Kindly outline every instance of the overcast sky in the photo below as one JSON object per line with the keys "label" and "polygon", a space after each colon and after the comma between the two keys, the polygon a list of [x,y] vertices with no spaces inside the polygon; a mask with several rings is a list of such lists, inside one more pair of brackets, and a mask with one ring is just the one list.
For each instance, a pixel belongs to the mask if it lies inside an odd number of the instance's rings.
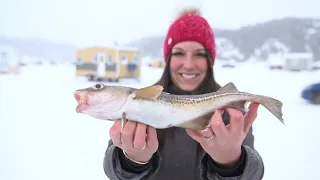
{"label": "overcast sky", "polygon": [[0,35],[9,36],[32,37],[36,37],[48,39],[59,42],[70,43],[78,46],[99,45],[106,45],[117,41],[121,44],[150,35],[164,35],[170,23],[176,15],[176,11],[183,6],[188,5],[194,5],[201,6],[203,15],[206,17],[213,28],[239,28],[241,26],[283,17],[288,16],[320,18],[320,0],[178,0],[72,0],[0,0]]}

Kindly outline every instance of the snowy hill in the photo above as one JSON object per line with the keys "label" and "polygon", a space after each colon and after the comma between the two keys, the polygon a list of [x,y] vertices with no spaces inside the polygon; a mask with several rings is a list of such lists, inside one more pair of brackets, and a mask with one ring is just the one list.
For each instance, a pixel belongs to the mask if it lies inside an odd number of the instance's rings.
{"label": "snowy hill", "polygon": [[19,54],[20,55],[24,57],[32,57],[39,60],[45,61],[49,61],[53,60],[63,62],[70,62],[74,60],[75,58],[76,47],[72,45],[60,43],[53,42],[49,40],[43,39],[30,38],[8,37],[1,37],[0,35],[0,44],[6,44],[11,46],[18,50]]}
{"label": "snowy hill", "polygon": [[[258,24],[248,26],[235,30],[226,30],[213,28],[216,36],[217,54],[217,58],[223,60],[228,60],[232,59],[238,61],[245,61],[251,59],[267,60],[268,57],[282,52],[312,52],[315,61],[320,60],[320,19],[302,18],[284,18],[282,19],[274,20]],[[160,51],[162,47],[165,36],[150,37],[146,37],[129,44],[138,47],[147,55],[160,56],[162,52]]]}

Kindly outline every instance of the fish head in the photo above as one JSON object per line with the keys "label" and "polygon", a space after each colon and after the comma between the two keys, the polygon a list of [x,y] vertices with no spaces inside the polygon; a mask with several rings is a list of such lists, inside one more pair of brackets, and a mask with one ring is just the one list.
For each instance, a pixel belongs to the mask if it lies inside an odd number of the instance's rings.
{"label": "fish head", "polygon": [[128,97],[130,92],[130,88],[126,87],[118,86],[110,86],[100,83],[89,87],[81,89],[77,89],[73,94],[74,97],[77,102],[76,112],[79,113],[86,114],[93,117],[100,119],[107,120],[112,120],[117,119],[121,117],[119,111],[126,101]]}

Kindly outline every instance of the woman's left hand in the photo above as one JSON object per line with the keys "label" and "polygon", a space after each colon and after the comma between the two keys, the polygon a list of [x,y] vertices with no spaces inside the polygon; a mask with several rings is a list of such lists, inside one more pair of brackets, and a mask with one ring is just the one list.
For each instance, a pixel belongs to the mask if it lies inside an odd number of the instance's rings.
{"label": "woman's left hand", "polygon": [[214,161],[220,164],[227,166],[232,166],[237,163],[241,155],[241,147],[242,143],[246,136],[251,126],[255,120],[257,116],[257,111],[259,104],[251,103],[249,107],[249,111],[244,115],[239,110],[231,108],[224,109],[229,113],[230,117],[230,123],[226,127],[222,118],[222,110],[217,110],[212,117],[210,124],[205,130],[199,131],[187,130],[188,135],[201,144],[202,148],[209,154]]}

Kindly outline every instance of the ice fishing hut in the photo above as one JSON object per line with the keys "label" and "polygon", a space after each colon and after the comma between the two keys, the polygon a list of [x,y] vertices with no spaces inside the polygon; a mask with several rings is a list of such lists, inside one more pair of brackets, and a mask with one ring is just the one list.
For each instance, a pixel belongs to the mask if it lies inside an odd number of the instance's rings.
{"label": "ice fishing hut", "polygon": [[0,73],[18,73],[20,72],[19,57],[18,53],[16,49],[8,45],[0,45]]}
{"label": "ice fishing hut", "polygon": [[124,47],[113,47],[90,47],[76,50],[76,59],[77,57],[76,66],[76,76],[86,76],[90,80],[101,80],[105,79],[109,81],[118,81],[122,78],[130,78],[139,79],[140,75],[141,63],[141,57],[140,50],[134,48]]}
{"label": "ice fishing hut", "polygon": [[285,63],[285,69],[293,71],[309,70],[310,69],[313,62],[313,54],[310,52],[302,52],[300,53],[288,53],[284,55]]}
{"label": "ice fishing hut", "polygon": [[164,68],[166,63],[165,62],[163,59],[159,58],[154,58],[156,59],[151,60],[150,67],[157,68]]}

